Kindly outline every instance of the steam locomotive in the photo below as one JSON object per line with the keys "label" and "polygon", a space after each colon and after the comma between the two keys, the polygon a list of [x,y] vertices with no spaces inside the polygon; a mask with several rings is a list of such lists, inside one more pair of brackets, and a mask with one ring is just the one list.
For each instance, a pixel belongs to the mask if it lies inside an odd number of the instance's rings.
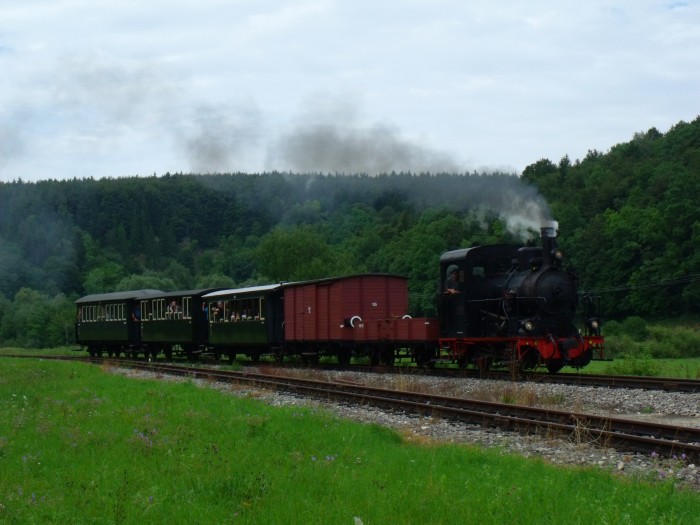
{"label": "steam locomotive", "polygon": [[[542,247],[529,246],[491,245],[447,252],[440,259],[443,276],[456,275],[457,289],[449,288],[446,277],[442,288],[448,291],[438,296],[438,311],[441,324],[440,348],[444,350],[463,366],[471,363],[481,369],[487,369],[495,363],[528,368],[544,364],[553,374],[566,365],[585,367],[595,355],[603,359],[603,339],[600,332],[601,322],[597,314],[598,306],[593,297],[578,297],[576,276],[563,268],[564,255],[557,245],[558,225],[554,220],[541,227]],[[583,302],[584,331],[580,332],[574,324],[579,302]]]}
{"label": "steam locomotive", "polygon": [[[333,356],[342,364],[348,364],[352,358],[364,357],[372,364],[393,365],[397,359],[414,361],[418,366],[433,366],[439,363],[456,363],[461,367],[473,366],[485,371],[494,365],[526,370],[544,365],[553,374],[564,366],[585,367],[594,357],[603,358],[603,339],[594,298],[578,296],[576,276],[564,268],[564,257],[557,245],[557,224],[553,221],[541,227],[542,246],[489,245],[446,252],[440,258],[440,289],[436,295],[438,318],[414,318],[408,315],[408,282],[404,276],[374,273],[233,289],[204,289],[170,292],[144,290],[88,295],[77,300],[76,341],[92,355],[166,357],[181,353],[191,359],[206,353],[235,360],[241,354],[255,361],[269,354],[279,361],[291,356],[306,362],[316,362],[322,357]],[[584,325],[580,331],[574,324],[581,305]]]}

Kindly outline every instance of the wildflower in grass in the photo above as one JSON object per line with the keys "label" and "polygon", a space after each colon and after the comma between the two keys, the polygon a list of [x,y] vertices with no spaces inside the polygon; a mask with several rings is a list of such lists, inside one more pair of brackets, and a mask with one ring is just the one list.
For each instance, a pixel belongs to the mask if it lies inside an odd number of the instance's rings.
{"label": "wildflower in grass", "polygon": [[316,456],[314,455],[311,456],[311,461],[314,462],[318,461],[317,460]]}

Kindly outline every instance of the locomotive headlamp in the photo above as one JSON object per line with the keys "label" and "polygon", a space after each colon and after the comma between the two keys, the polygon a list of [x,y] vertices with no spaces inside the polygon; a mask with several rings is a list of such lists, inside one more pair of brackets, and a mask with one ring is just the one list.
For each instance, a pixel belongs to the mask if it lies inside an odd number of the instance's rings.
{"label": "locomotive headlamp", "polygon": [[526,320],[522,322],[523,329],[524,328],[527,332],[531,332],[534,330],[535,326],[534,322],[531,320]]}
{"label": "locomotive headlamp", "polygon": [[553,258],[558,261],[562,261],[564,257],[564,255],[563,251],[559,249],[555,249],[552,253]]}
{"label": "locomotive headlamp", "polygon": [[600,334],[600,331],[601,323],[600,319],[595,318],[591,318],[587,320],[587,324],[590,330],[595,334]]}

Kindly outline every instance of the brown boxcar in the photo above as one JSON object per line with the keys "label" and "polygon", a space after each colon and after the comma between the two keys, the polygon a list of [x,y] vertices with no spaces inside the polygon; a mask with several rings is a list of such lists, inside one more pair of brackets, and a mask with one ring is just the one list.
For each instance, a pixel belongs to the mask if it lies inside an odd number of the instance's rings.
{"label": "brown boxcar", "polygon": [[362,322],[404,317],[408,310],[408,298],[407,279],[401,276],[382,274],[363,274],[308,282],[284,284],[285,319],[285,340],[289,343],[304,341],[344,341],[353,339],[353,325]]}
{"label": "brown boxcar", "polygon": [[347,363],[352,356],[369,356],[373,363],[380,362],[391,364],[398,355],[412,355],[418,347],[422,352],[426,345],[434,346],[438,336],[438,323],[425,319],[411,319],[408,315],[408,293],[407,278],[389,274],[361,274],[349,276],[297,283],[284,284],[285,334],[286,353],[315,359],[323,355],[336,355],[341,363]]}

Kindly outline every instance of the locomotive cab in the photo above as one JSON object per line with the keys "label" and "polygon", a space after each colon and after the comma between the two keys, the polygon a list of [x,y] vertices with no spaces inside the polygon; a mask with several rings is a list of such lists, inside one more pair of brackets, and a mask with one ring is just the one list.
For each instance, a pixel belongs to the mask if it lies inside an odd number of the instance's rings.
{"label": "locomotive cab", "polygon": [[[441,291],[437,296],[437,309],[441,324],[441,333],[445,336],[457,337],[486,335],[488,331],[484,322],[490,317],[489,312],[497,316],[498,301],[504,296],[506,277],[517,263],[517,246],[503,245],[494,245],[450,251],[440,257],[441,277]],[[453,289],[448,285],[452,283],[451,276],[456,284]]]}

